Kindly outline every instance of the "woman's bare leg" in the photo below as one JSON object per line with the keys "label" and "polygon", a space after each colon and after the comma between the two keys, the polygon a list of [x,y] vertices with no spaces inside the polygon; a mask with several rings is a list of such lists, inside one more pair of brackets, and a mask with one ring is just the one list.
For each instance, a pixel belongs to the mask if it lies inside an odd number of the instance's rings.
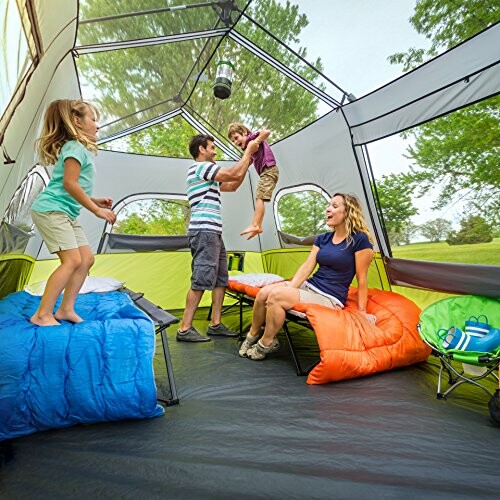
{"label": "woman's bare leg", "polygon": [[260,290],[255,299],[253,309],[252,322],[250,330],[249,335],[254,337],[260,335],[260,331],[266,320],[266,306],[268,299],[269,294],[276,288],[285,286],[284,281],[279,283],[272,284],[264,287]]}
{"label": "woman's bare leg", "polygon": [[267,299],[265,322],[266,325],[264,333],[260,341],[263,346],[269,346],[283,325],[286,317],[286,311],[290,309],[295,305],[299,303],[300,299],[299,291],[297,288],[285,287],[272,289]]}

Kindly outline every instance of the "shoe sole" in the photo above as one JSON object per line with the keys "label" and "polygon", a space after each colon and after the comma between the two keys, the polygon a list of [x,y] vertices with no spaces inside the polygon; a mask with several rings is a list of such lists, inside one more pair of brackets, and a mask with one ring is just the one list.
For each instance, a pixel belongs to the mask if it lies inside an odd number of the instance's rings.
{"label": "shoe sole", "polygon": [[232,334],[220,333],[216,333],[208,332],[207,330],[207,335],[212,336],[217,336],[224,337],[235,338],[239,337],[239,335],[238,333]]}
{"label": "shoe sole", "polygon": [[184,342],[196,343],[199,342],[208,342],[212,340],[210,338],[202,339],[192,339],[176,338],[177,341]]}

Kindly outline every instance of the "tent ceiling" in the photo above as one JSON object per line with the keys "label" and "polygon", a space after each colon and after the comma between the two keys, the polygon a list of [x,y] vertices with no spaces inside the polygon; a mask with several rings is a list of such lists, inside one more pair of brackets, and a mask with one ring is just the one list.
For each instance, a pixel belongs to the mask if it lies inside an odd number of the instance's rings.
{"label": "tent ceiling", "polygon": [[[203,2],[195,0],[172,0],[167,2],[163,0],[136,0],[124,2],[103,2],[92,0],[80,1],[79,27],[77,39],[77,45],[96,45],[115,42],[144,39],[209,30],[217,26],[224,26],[220,16],[221,11],[216,2]],[[242,10],[245,6],[247,0],[235,0],[234,5],[235,9]]]}
{"label": "tent ceiling", "polygon": [[[233,121],[243,121],[252,127],[266,126],[273,130],[273,141],[279,140],[297,131],[338,106],[346,94],[297,53],[292,50],[250,16],[263,17],[263,13],[251,12],[252,2],[238,1],[194,2],[175,1],[167,2],[154,0],[111,3],[100,0],[84,0],[80,4],[76,51],[79,56],[76,61],[82,96],[98,103],[102,112],[101,143],[123,136],[177,115],[176,111],[184,107],[199,113],[199,118],[220,135],[222,142],[228,124]],[[229,58],[236,67],[231,98],[224,101],[214,98],[212,89],[217,63],[221,58]],[[285,106],[289,111],[295,107],[299,110],[306,106],[308,114],[298,113],[293,129],[279,123]],[[247,97],[257,93],[263,97],[259,110],[252,106]]]}

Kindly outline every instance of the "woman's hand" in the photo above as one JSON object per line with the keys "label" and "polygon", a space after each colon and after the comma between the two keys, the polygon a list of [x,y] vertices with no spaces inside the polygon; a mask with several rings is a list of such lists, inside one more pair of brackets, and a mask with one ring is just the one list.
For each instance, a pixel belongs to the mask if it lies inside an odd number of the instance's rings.
{"label": "woman's hand", "polygon": [[375,325],[377,320],[376,316],[371,314],[369,314],[366,312],[362,312],[362,313],[368,321],[370,324]]}

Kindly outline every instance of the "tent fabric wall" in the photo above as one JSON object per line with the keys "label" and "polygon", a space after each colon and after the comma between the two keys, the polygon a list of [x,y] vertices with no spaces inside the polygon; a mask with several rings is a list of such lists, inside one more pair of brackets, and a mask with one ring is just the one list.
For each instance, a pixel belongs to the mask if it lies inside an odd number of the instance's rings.
{"label": "tent fabric wall", "polygon": [[[43,125],[43,115],[47,106],[52,100],[60,98],[79,98],[79,89],[74,67],[73,57],[69,52],[55,69],[55,74],[50,73],[50,77],[43,85],[44,79],[41,74],[39,79],[34,82],[30,81],[25,98],[17,110],[5,136],[5,147],[9,154],[15,159],[15,163],[0,169],[0,214],[4,214],[16,190],[20,185],[27,173],[37,163],[35,144]],[[29,240],[25,253],[36,258],[42,241],[36,237]],[[33,95],[30,91],[30,87],[33,83]]]}
{"label": "tent fabric wall", "polygon": [[[74,43],[76,26],[76,22],[70,22],[71,16],[67,14],[66,24],[61,25],[62,30],[52,42],[45,45],[46,51],[28,83],[23,99],[16,108],[5,131],[2,145],[6,152],[16,162],[0,169],[0,213],[3,214],[12,195],[19,185],[27,172],[36,163],[34,145],[41,129],[43,116],[48,103],[57,98],[76,98],[80,96],[80,91],[71,49]],[[63,6],[61,14],[53,17],[59,20],[65,20],[65,10]],[[0,128],[2,132],[8,118],[4,116]],[[42,12],[47,12],[44,8],[40,8]]]}
{"label": "tent fabric wall", "polygon": [[386,258],[386,268],[392,283],[399,285],[411,285],[421,288],[434,289],[446,292],[469,294],[500,298],[500,266],[480,265],[471,265],[455,263],[431,262]]}
{"label": "tent fabric wall", "polygon": [[[100,254],[95,256],[95,263],[90,272],[90,276],[110,276],[125,283],[126,287],[137,292],[143,292],[148,300],[166,309],[184,309],[186,294],[190,286],[190,271],[191,257],[189,251],[178,251],[176,252],[152,252],[109,254]],[[29,280],[30,285],[46,280],[59,263],[57,259],[36,261]],[[244,259],[244,273],[260,273],[264,272],[262,256],[260,252],[246,252]],[[210,306],[211,293],[205,293],[199,306],[204,307]],[[236,271],[231,271],[230,275],[241,274]],[[0,271],[2,262],[0,255]]]}
{"label": "tent fabric wall", "polygon": [[[121,153],[101,150],[96,157],[96,181],[94,191],[95,196],[104,196],[111,197],[115,204],[131,195],[141,193],[151,193],[153,199],[155,193],[166,193],[186,196],[186,177],[188,168],[194,160],[185,159],[167,158]],[[223,234],[226,247],[233,250],[260,251],[260,247],[257,238],[249,241],[239,236],[239,232],[249,223],[253,212],[253,201],[250,182],[247,178],[236,193],[222,193]],[[85,229],[91,247],[96,251],[106,222],[82,209],[80,219]],[[226,167],[234,166],[235,162],[220,161],[219,165]],[[49,258],[50,256],[44,246],[39,258]]]}
{"label": "tent fabric wall", "polygon": [[[359,169],[350,140],[349,132],[342,114],[333,112],[320,119],[297,133],[273,146],[280,172],[280,178],[275,193],[283,188],[305,184],[316,184],[332,195],[335,191],[358,193],[364,209],[369,210],[364,194],[365,190],[360,178]],[[132,194],[143,193],[159,193],[186,194],[186,171],[193,161],[188,159],[165,158],[114,152],[103,150],[96,156],[96,181],[94,195],[112,197],[115,203]],[[264,231],[259,237],[249,240],[239,235],[240,231],[250,223],[254,208],[254,194],[258,179],[254,168],[250,167],[247,177],[236,193],[222,193],[223,236],[228,250],[260,251],[281,247],[272,210],[272,203],[268,203],[263,227]],[[80,217],[92,247],[96,251],[105,223],[83,210]],[[230,168],[236,162],[220,161],[219,165]],[[49,258],[45,246],[39,258]]]}
{"label": "tent fabric wall", "polygon": [[498,49],[500,45],[500,22],[398,79],[342,108],[353,135],[353,144],[363,144],[383,138],[424,122],[448,112],[500,92],[500,61]]}
{"label": "tent fabric wall", "polygon": [[17,291],[28,281],[35,262],[33,258],[23,255],[9,254],[11,255],[0,255],[0,275],[2,278],[0,281],[0,298]]}
{"label": "tent fabric wall", "polygon": [[[275,194],[282,188],[307,184],[315,184],[331,195],[337,192],[354,193],[358,195],[365,214],[368,214],[368,204],[356,157],[352,146],[350,133],[342,113],[337,111],[328,114],[298,132],[274,145],[273,149],[280,169],[280,179]],[[267,214],[262,237],[263,245],[263,250],[280,247],[279,239],[275,226],[271,232],[268,228],[269,224],[274,224],[274,219]],[[373,226],[368,216],[369,228],[373,233]]]}
{"label": "tent fabric wall", "polygon": [[[39,59],[33,72],[27,81],[22,82],[8,106],[0,121],[0,137],[6,131],[7,125],[10,130],[11,137],[15,130],[25,132],[25,126],[22,121],[23,117],[19,118],[19,110],[26,98],[37,94],[37,90],[47,82],[45,74],[54,61],[62,58],[74,42],[76,31],[76,22],[78,11],[78,3],[69,1],[63,2],[59,0],[27,0],[17,2],[19,8],[24,9],[20,13],[20,17],[27,23],[24,28],[31,31],[27,37],[35,37],[41,42],[35,57]],[[24,119],[30,119],[36,108],[27,106],[25,110]],[[33,5],[34,19],[30,19],[28,12],[29,8],[27,4]],[[17,118],[13,118],[13,114],[17,114]],[[42,100],[39,95],[38,101]]]}

